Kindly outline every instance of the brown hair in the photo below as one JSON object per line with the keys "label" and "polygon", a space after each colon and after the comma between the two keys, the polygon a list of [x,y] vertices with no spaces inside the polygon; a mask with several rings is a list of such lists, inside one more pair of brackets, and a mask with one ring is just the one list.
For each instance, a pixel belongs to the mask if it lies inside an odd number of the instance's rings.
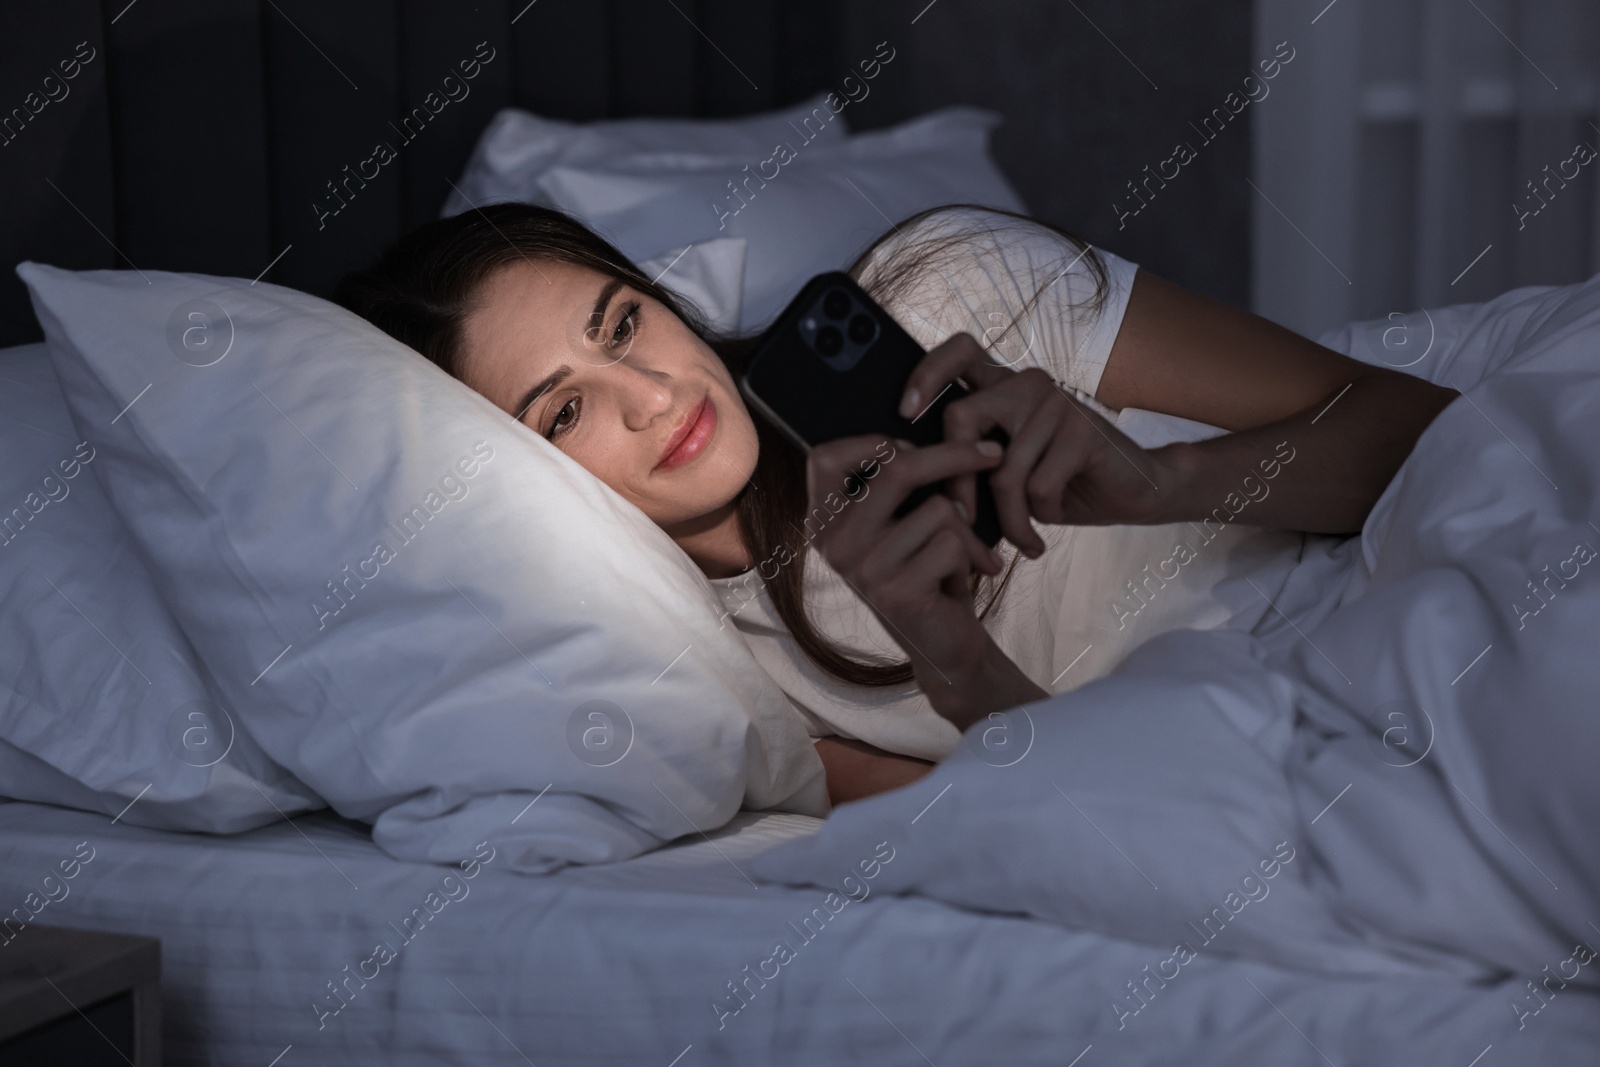
{"label": "brown hair", "polygon": [[[463,326],[482,283],[499,268],[518,261],[550,260],[587,268],[624,283],[661,303],[708,343],[737,379],[756,338],[713,335],[700,312],[642,273],[634,263],[580,221],[559,210],[523,203],[500,203],[424,224],[388,248],[371,267],[345,276],[334,290],[333,298],[459,379]],[[756,417],[759,451],[756,470],[736,501],[741,529],[753,558],[766,561],[786,551],[794,558],[762,581],[778,615],[797,644],[815,665],[843,681],[865,686],[896,686],[913,678],[909,662],[868,662],[855,658],[819,631],[807,612],[802,579],[810,538],[797,538],[807,505],[804,455],[760,417]],[[946,264],[971,255],[972,226],[906,244],[876,263],[872,255],[885,243],[948,208],[940,207],[911,216],[874,242],[849,269],[874,300],[886,306]],[[1015,213],[978,208],[1053,229],[1082,254],[1096,281],[1096,293],[1084,310],[1098,311],[1106,290],[1103,264],[1084,242],[1064,230]],[[1021,557],[1016,555],[998,582],[975,572],[971,578],[974,597],[991,585],[978,616],[983,619],[997,604]],[[1016,315],[1008,330],[1037,303],[1045,282]]]}

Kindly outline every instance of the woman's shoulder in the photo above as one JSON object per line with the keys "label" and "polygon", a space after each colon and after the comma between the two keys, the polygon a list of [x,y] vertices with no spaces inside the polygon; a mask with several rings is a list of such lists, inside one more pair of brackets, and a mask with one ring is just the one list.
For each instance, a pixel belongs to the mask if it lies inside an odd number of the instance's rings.
{"label": "woman's shoulder", "polygon": [[967,332],[980,341],[997,361],[1019,368],[1038,366],[1085,399],[1092,399],[1131,290],[1136,265],[1041,221],[978,205],[960,204],[936,208],[904,221],[861,256],[851,269],[852,275],[921,345],[930,348],[958,332]]}
{"label": "woman's shoulder", "polygon": [[904,275],[914,274],[919,285],[894,288],[934,288],[945,274],[953,279],[988,273],[1012,282],[1031,280],[1031,275],[1042,275],[1042,281],[1067,272],[1096,278],[1133,265],[1105,249],[1098,248],[1053,224],[1009,211],[965,203],[933,207],[899,222],[867,248],[850,267],[850,272],[863,287],[883,286]]}
{"label": "woman's shoulder", "polygon": [[1063,238],[1062,232],[1045,223],[1022,214],[970,203],[953,203],[926,209],[896,223],[866,250],[851,268],[853,273],[860,267],[892,255],[908,243],[934,238],[953,237],[978,245],[1001,235]]}

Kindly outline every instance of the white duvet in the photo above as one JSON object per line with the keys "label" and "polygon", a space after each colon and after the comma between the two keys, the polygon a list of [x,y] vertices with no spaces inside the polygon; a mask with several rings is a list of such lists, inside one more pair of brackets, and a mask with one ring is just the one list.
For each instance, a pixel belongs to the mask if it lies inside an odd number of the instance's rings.
{"label": "white duvet", "polygon": [[[1372,512],[1360,537],[1310,554],[1278,600],[1286,616],[1252,630],[1176,631],[1150,640],[1108,677],[972,728],[962,749],[915,786],[837,809],[817,836],[771,849],[750,866],[753,876],[814,884],[891,837],[899,853],[875,885],[990,911],[1018,913],[1149,945],[1149,964],[1106,1000],[1125,1030],[1206,957],[1233,956],[1334,975],[1428,976],[1473,983],[1514,979],[1501,1022],[1509,1046],[1551,1012],[1595,1012],[1596,1000],[1577,991],[1600,989],[1600,529],[1600,275],[1581,286],[1516,290],[1486,304],[1416,315],[1402,351],[1388,321],[1351,325],[1324,340],[1369,362],[1413,363],[1408,369],[1465,392],[1438,417]],[[985,731],[1004,731],[1007,746],[984,745]],[[1494,1062],[1519,1063],[1513,1047]]]}

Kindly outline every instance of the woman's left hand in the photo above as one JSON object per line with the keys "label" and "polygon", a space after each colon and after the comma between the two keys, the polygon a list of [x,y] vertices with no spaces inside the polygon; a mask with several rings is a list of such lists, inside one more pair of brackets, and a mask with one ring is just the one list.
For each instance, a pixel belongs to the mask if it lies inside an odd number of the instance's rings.
{"label": "woman's left hand", "polygon": [[889,443],[872,435],[840,438],[814,447],[807,456],[807,538],[813,516],[822,516],[814,548],[868,606],[907,655],[915,680],[935,711],[963,729],[986,714],[1046,696],[997,645],[976,616],[969,578],[974,569],[992,577],[1000,571],[1000,561],[970,529],[970,511],[963,516],[948,496],[937,492],[906,514],[896,518],[895,511],[919,487],[996,466],[998,448],[989,443],[939,443],[924,448],[898,447],[886,457],[881,450]]}
{"label": "woman's left hand", "polygon": [[[944,439],[949,442],[975,442],[998,426],[1010,437],[1001,466],[987,473],[1004,535],[1032,559],[1043,553],[1046,544],[1032,528],[1029,516],[1043,523],[1094,525],[1149,523],[1157,516],[1161,490],[1177,480],[1157,453],[1144,450],[1089,407],[1074,399],[1038,367],[1016,371],[992,362],[972,335],[960,332],[929,351],[914,370],[903,395],[902,414],[913,418],[958,377],[972,387],[972,394],[952,402],[944,411]],[[966,474],[951,481],[951,494],[975,515],[975,476]]]}

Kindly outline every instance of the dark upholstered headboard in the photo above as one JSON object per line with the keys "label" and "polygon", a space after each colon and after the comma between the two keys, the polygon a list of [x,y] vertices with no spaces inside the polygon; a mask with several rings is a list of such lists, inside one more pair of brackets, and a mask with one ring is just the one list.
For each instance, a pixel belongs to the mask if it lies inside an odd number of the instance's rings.
{"label": "dark upholstered headboard", "polygon": [[[782,106],[826,87],[837,72],[837,0],[210,0],[6,0],[0,11],[0,345],[41,337],[13,265],[27,258],[75,269],[135,267],[257,277],[321,294],[409,227],[436,216],[478,135],[497,109],[510,104],[558,118],[736,115]],[[391,145],[394,158],[371,164],[378,143]],[[374,170],[370,181],[345,184],[349,172]]]}

